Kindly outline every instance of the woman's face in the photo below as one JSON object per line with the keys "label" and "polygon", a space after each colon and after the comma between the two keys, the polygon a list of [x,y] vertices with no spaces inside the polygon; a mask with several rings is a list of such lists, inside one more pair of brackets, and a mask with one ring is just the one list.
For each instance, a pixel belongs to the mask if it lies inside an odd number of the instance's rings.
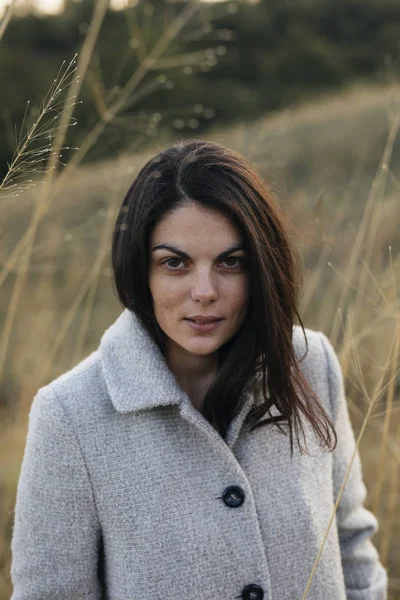
{"label": "woman's face", "polygon": [[[169,343],[196,355],[207,355],[215,352],[226,342],[236,334],[245,318],[248,301],[248,278],[245,261],[245,249],[233,249],[243,245],[243,239],[238,229],[223,215],[190,202],[176,209],[157,224],[151,235],[149,281],[155,315],[160,327],[170,339]],[[213,330],[207,332],[194,330],[186,319],[196,316],[215,316],[222,319]],[[175,251],[167,248],[160,245],[174,247]]]}

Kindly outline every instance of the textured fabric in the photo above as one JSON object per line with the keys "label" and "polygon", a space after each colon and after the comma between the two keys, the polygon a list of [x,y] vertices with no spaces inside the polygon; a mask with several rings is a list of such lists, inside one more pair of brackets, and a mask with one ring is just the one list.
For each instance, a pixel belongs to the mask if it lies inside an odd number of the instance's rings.
{"label": "textured fabric", "polygon": [[[265,600],[301,600],[330,519],[355,443],[344,393],[340,364],[328,339],[320,332],[306,330],[310,350],[300,367],[335,423],[339,443],[332,453],[323,450],[305,421],[309,454],[301,454],[296,443],[291,459],[289,438],[271,424],[251,432],[243,424],[247,412],[260,398],[255,394],[245,396],[224,440],[193,405],[177,382],[160,351],[132,313],[126,309],[103,335],[98,349],[74,368],[38,391],[31,408],[25,451],[18,486],[12,544],[13,600],[182,600],[239,599],[245,586],[255,584],[262,588]],[[377,531],[377,520],[363,505],[366,495],[358,453],[308,593],[308,600],[385,600],[387,596],[387,573],[370,538]],[[241,487],[246,497],[239,507],[230,507],[222,500],[225,488],[232,485]],[[299,360],[306,350],[301,328],[294,327],[293,342]]]}

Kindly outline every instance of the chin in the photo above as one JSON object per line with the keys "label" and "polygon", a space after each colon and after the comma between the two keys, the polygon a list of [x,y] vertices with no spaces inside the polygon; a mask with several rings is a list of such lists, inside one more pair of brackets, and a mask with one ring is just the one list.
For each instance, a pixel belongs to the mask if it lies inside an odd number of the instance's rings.
{"label": "chin", "polygon": [[197,350],[190,351],[192,354],[202,356],[206,356],[214,353],[219,349],[217,348],[209,348],[211,349]]}
{"label": "chin", "polygon": [[182,347],[188,352],[192,354],[203,355],[207,355],[215,352],[219,349],[222,344],[209,341],[210,342],[202,341],[197,341],[197,343],[191,344],[181,344]]}

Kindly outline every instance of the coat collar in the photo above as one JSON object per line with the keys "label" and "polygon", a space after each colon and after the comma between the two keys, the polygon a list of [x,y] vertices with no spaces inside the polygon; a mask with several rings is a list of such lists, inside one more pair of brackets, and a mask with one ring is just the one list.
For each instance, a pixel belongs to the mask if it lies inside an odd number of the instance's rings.
{"label": "coat collar", "polygon": [[101,339],[99,349],[104,378],[113,405],[118,412],[127,413],[138,410],[147,409],[157,406],[178,405],[184,401],[190,402],[187,395],[179,385],[160,350],[134,313],[125,308],[114,323],[106,330]]}
{"label": "coat collar", "polygon": [[[119,413],[126,414],[141,410],[164,406],[179,406],[181,415],[205,431],[220,443],[222,439],[199,411],[194,408],[190,399],[186,393],[179,385],[160,350],[134,313],[125,308],[118,318],[103,334],[98,349],[104,378],[112,404]],[[238,412],[231,422],[224,440],[227,446],[232,448],[248,413],[255,404],[263,400],[262,396],[253,391],[244,393]],[[279,414],[273,405],[270,414]]]}
{"label": "coat collar", "polygon": [[[125,308],[118,318],[103,334],[98,349],[105,383],[113,406],[119,413],[126,414],[140,410],[163,406],[179,406],[181,416],[212,436],[215,441],[222,444],[224,453],[227,447],[232,449],[238,437],[247,415],[253,406],[263,401],[263,396],[257,391],[244,393],[238,412],[229,425],[224,441],[199,411],[194,408],[190,399],[186,393],[179,385],[160,350],[134,313]],[[305,349],[300,327],[294,326],[294,346],[297,357],[303,354]],[[269,412],[273,417],[281,414],[274,404]]]}
{"label": "coat collar", "polygon": [[[161,406],[191,404],[189,397],[179,385],[160,350],[134,313],[126,308],[104,333],[99,344],[99,349],[103,373],[107,388],[114,408],[121,413],[126,413]],[[299,354],[298,341],[300,328],[294,327],[294,337],[296,353]]]}

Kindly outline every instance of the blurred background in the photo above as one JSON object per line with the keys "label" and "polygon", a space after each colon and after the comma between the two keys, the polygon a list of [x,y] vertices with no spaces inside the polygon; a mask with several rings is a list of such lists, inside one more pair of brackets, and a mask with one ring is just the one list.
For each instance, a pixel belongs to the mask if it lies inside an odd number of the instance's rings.
{"label": "blurred background", "polygon": [[400,3],[396,0],[278,0],[204,2],[197,0],[49,0],[0,2],[0,568],[0,600],[10,598],[10,549],[16,488],[25,443],[30,405],[38,389],[75,365],[97,347],[102,333],[122,311],[112,290],[110,262],[111,236],[118,208],[134,176],[149,158],[171,143],[191,137],[210,139],[243,153],[278,199],[293,226],[293,239],[304,264],[304,283],[299,309],[305,326],[325,332],[334,344],[342,365],[353,428],[357,436],[368,495],[366,505],[379,519],[379,531],[373,540],[390,575],[390,600],[400,599],[400,388],[399,365],[400,335],[400,141]]}

